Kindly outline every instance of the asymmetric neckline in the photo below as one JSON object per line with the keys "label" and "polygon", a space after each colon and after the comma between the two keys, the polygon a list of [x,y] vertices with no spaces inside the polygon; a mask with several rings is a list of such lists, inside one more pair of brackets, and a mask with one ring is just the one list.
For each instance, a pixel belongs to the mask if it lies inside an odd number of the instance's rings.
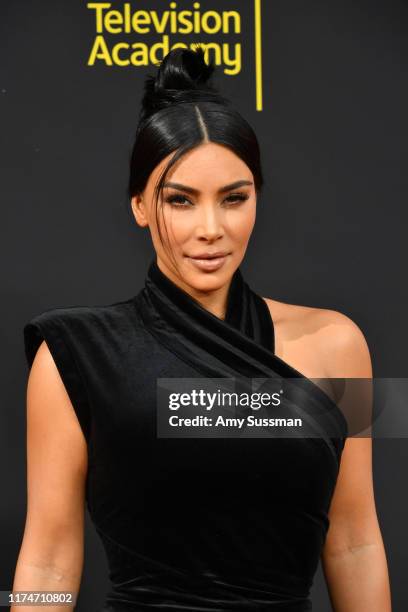
{"label": "asymmetric neckline", "polygon": [[[253,293],[245,281],[240,268],[237,268],[232,277],[228,291],[225,319],[220,318],[206,308],[165,274],[158,266],[156,259],[152,259],[148,269],[145,283],[146,289],[150,292],[159,290],[161,294],[177,305],[181,312],[198,322],[206,320],[208,324],[214,325],[214,330],[220,332],[225,325],[229,325],[259,343],[273,353],[275,348],[275,338],[273,321],[267,304],[260,296],[256,296],[256,318],[253,300]],[[255,325],[258,318],[259,324]]]}
{"label": "asymmetric neckline", "polygon": [[253,290],[244,279],[239,267],[233,275],[227,298],[226,319],[221,319],[206,309],[201,304],[164,274],[154,258],[150,263],[145,279],[145,286],[134,300],[135,306],[146,329],[159,342],[199,373],[207,377],[253,377],[298,379],[301,386],[325,405],[329,415],[333,415],[343,433],[347,432],[348,425],[344,414],[331,397],[318,384],[275,354],[275,335],[272,317],[266,301]]}

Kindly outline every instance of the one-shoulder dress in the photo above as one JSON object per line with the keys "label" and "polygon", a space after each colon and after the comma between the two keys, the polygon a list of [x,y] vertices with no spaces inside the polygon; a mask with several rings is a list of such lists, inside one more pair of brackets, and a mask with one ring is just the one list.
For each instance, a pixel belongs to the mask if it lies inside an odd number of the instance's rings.
{"label": "one-shoulder dress", "polygon": [[[239,267],[233,275],[228,294],[225,320],[213,315],[163,273],[153,258],[148,269],[142,289],[129,299],[107,305],[52,308],[33,317],[24,327],[25,354],[30,368],[39,345],[45,340],[57,366],[87,442],[88,468],[86,483],[86,507],[107,554],[110,584],[103,608],[97,612],[166,611],[265,611],[304,612],[312,610],[310,592],[329,524],[328,513],[336,482],[348,427],[342,412],[324,391],[276,355],[273,321],[266,302],[246,284]],[[230,437],[170,438],[157,436],[157,380],[164,378],[240,378],[294,377],[311,384],[308,393],[300,395],[298,410],[318,422],[322,434],[313,438]]]}

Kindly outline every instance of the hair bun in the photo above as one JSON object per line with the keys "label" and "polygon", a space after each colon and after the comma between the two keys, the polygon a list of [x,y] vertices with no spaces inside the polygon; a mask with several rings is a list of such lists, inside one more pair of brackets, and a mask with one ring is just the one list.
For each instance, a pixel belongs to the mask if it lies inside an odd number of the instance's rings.
{"label": "hair bun", "polygon": [[194,50],[182,48],[173,49],[166,55],[160,64],[156,76],[148,75],[145,80],[144,92],[140,120],[145,119],[156,112],[173,104],[184,102],[188,102],[204,100],[214,101],[220,103],[230,103],[208,82],[216,69],[214,63],[207,64],[203,48],[199,46]]}
{"label": "hair bun", "polygon": [[203,47],[198,47],[194,50],[179,48],[174,49],[168,54],[164,58],[160,65],[156,81],[158,87],[165,89],[175,89],[180,90],[196,89],[205,85],[212,75],[214,71],[215,67],[214,63],[206,64]]}

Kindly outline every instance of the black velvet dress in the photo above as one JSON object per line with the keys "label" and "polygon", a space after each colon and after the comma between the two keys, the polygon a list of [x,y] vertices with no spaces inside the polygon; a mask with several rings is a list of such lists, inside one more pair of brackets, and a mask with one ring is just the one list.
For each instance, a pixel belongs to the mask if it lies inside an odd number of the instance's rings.
{"label": "black velvet dress", "polygon": [[[29,367],[42,340],[47,342],[66,388],[88,444],[87,507],[107,554],[111,587],[101,612],[123,612],[151,610],[222,611],[226,610],[304,612],[312,609],[309,593],[329,524],[327,515],[338,474],[340,460],[347,433],[347,423],[339,408],[323,390],[274,354],[274,327],[266,302],[247,285],[239,268],[232,278],[225,321],[217,318],[171,281],[152,259],[143,289],[130,299],[107,305],[52,308],[35,316],[24,327],[25,349]],[[156,432],[157,378],[241,377],[294,377],[311,384],[298,397],[298,411],[314,419],[323,435],[313,438],[159,438]]]}

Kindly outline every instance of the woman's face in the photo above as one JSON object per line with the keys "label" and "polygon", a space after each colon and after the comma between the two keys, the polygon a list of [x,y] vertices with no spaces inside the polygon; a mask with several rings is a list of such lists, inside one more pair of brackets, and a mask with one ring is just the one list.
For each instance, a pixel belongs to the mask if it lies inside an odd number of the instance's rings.
{"label": "woman's face", "polygon": [[[153,195],[157,180],[173,153],[164,159],[153,171],[142,195],[132,197],[132,207],[137,223],[143,227],[149,226],[159,268],[177,284],[190,293],[213,291],[228,283],[243,259],[254,226],[256,215],[256,195],[253,175],[245,163],[228,148],[214,143],[206,143],[185,154],[169,172],[164,185],[162,210],[158,206],[158,219],[164,244],[161,243],[157,227]],[[217,259],[204,259],[217,253],[222,253]],[[175,269],[169,250],[173,251],[173,257],[178,265]]]}

